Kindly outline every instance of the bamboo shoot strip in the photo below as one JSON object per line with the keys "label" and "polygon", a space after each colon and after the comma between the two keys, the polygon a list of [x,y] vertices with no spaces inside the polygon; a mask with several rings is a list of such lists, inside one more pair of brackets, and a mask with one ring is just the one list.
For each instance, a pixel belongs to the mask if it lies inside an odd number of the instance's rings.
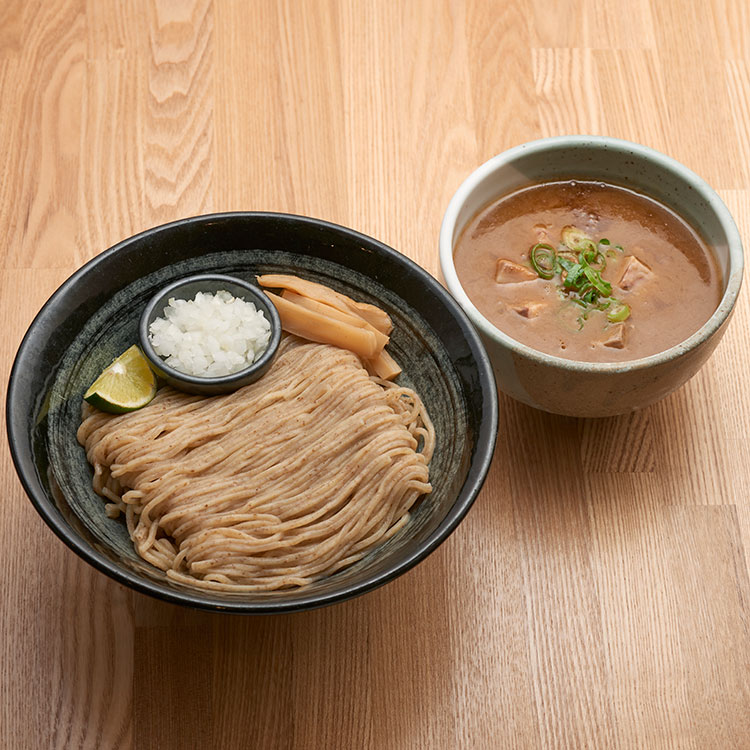
{"label": "bamboo shoot strip", "polygon": [[314,311],[310,310],[273,293],[265,292],[277,309],[281,319],[283,329],[288,332],[314,342],[329,344],[351,351],[365,359],[373,359],[382,349],[378,345],[375,335],[370,331],[333,319]]}
{"label": "bamboo shoot strip", "polygon": [[291,275],[281,274],[266,274],[256,278],[262,287],[286,289],[301,295],[329,305],[343,312],[357,315],[365,320],[382,333],[388,335],[392,330],[393,326],[389,316],[381,309],[373,305],[356,301],[323,285]]}
{"label": "bamboo shoot strip", "polygon": [[369,372],[376,375],[384,380],[392,380],[402,372],[401,368],[388,352],[383,349],[377,356],[372,359],[364,361]]}
{"label": "bamboo shoot strip", "polygon": [[296,304],[353,326],[371,331],[375,336],[379,347],[385,347],[389,341],[388,337],[358,315],[340,311],[330,305],[296,293],[286,289],[282,293],[282,297]]}

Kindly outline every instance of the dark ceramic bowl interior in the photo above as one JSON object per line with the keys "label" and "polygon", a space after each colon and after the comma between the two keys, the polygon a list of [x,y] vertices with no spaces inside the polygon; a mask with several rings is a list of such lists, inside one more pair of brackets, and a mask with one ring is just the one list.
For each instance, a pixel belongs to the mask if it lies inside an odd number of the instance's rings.
{"label": "dark ceramic bowl interior", "polygon": [[[442,286],[416,264],[384,244],[348,229],[310,218],[268,213],[234,213],[197,217],[154,228],[122,242],[99,255],[68,279],[43,307],[22,341],[10,378],[7,405],[9,443],[18,474],[34,506],[54,532],[81,557],[117,581],[164,600],[206,609],[251,614],[286,612],[322,606],[366,592],[402,574],[432,552],[457,527],[478,494],[489,467],[497,431],[497,394],[487,355],[468,319]],[[395,325],[389,349],[404,368],[400,380],[419,391],[436,426],[437,445],[430,471],[434,492],[418,505],[408,526],[353,566],[301,589],[238,595],[202,591],[176,584],[137,556],[122,520],[106,518],[103,501],[91,488],[92,471],[76,438],[83,392],[111,359],[137,341],[140,315],[153,295],[175,280],[198,273],[219,273],[250,281],[259,273],[293,272],[365,301],[382,306],[392,317]]]}
{"label": "dark ceramic bowl interior", "polygon": [[[140,318],[139,337],[142,350],[152,367],[166,383],[184,392],[202,395],[213,395],[231,392],[260,378],[270,368],[281,338],[281,323],[277,310],[262,290],[251,282],[219,274],[196,274],[172,283],[157,293],[145,307]],[[256,309],[260,309],[271,325],[271,335],[268,346],[258,359],[245,368],[229,375],[218,377],[200,377],[184,373],[168,365],[155,351],[149,338],[149,328],[155,319],[163,316],[170,299],[193,300],[198,292],[214,294],[220,291],[227,291],[233,296],[255,304]]]}

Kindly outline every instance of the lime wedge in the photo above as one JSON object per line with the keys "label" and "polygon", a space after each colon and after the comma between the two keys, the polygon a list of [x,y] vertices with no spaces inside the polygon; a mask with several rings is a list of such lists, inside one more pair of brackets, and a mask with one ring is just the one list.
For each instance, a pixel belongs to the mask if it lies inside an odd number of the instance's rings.
{"label": "lime wedge", "polygon": [[139,409],[146,405],[154,398],[156,391],[156,377],[138,346],[134,345],[113,361],[99,376],[84,395],[85,400],[100,410],[112,413],[124,413]]}

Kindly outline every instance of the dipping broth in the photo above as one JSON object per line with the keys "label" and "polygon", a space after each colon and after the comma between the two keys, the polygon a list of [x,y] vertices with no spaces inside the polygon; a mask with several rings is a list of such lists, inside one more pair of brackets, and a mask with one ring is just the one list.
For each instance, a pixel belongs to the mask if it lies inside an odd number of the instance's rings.
{"label": "dipping broth", "polygon": [[720,302],[723,285],[714,255],[693,228],[664,205],[631,190],[599,182],[566,180],[529,186],[496,200],[478,213],[464,229],[454,249],[456,273],[470,300],[493,325],[523,344],[550,355],[587,362],[627,361],[655,354],[684,341],[710,318]]}

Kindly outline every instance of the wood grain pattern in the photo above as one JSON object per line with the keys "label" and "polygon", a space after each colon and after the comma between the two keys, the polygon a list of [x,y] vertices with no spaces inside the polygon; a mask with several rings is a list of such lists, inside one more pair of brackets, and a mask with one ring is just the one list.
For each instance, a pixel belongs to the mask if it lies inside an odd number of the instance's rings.
{"label": "wood grain pattern", "polygon": [[186,216],[210,212],[213,171],[213,63],[212,46],[213,14],[210,0],[181,3],[158,0],[146,9],[149,15],[147,76],[148,94],[143,126],[146,210],[148,221],[157,224],[165,222],[176,214]]}
{"label": "wood grain pattern", "polygon": [[23,4],[22,0],[9,0],[0,7],[0,58],[4,58],[16,56],[20,51],[23,25],[22,24],[22,12]]}
{"label": "wood grain pattern", "polygon": [[[5,486],[0,534],[0,745],[4,748],[356,748],[402,750],[417,748],[750,748],[750,395],[750,298],[744,289],[726,336],[702,371],[677,393],[641,413],[604,420],[565,419],[536,412],[501,395],[500,438],[487,482],[472,512],[444,545],[414,570],[380,590],[333,608],[290,616],[244,619],[189,611],[134,594],[85,565],[52,536],[23,494],[6,449],[0,460]],[[22,334],[46,298],[76,267],[122,238],[154,224],[201,212],[250,208],[306,213],[354,227],[388,242],[437,275],[437,235],[444,207],[462,180],[477,164],[508,147],[542,136],[574,132],[605,133],[641,142],[681,159],[719,189],[746,241],[750,238],[750,6],[743,0],[443,0],[402,3],[349,0],[123,0],[6,1],[0,4],[0,181],[2,362],[7,375]]]}
{"label": "wood grain pattern", "polygon": [[8,243],[2,248],[6,267],[71,267],[85,260],[78,248],[77,182],[80,154],[82,80],[84,64],[84,17],[80,0],[53,4],[23,4],[22,11],[23,49],[16,60],[7,86],[6,101],[13,101],[15,106],[4,108],[4,118],[13,135],[7,153],[7,173],[14,175],[14,181],[4,180],[0,221],[8,230]]}

